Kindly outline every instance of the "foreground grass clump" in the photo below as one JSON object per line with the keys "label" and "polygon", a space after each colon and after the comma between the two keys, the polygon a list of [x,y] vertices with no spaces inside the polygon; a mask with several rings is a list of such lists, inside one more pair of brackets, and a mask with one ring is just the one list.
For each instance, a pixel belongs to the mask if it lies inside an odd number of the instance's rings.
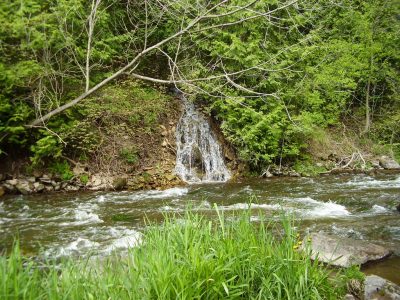
{"label": "foreground grass clump", "polygon": [[285,219],[279,224],[278,237],[273,224],[254,224],[249,221],[250,213],[246,212],[229,219],[218,212],[218,222],[212,222],[199,215],[187,213],[182,217],[167,217],[162,225],[150,226],[143,237],[143,242],[141,246],[130,250],[129,255],[122,258],[113,257],[106,260],[93,261],[89,260],[66,260],[57,265],[50,263],[40,266],[34,260],[22,257],[17,244],[10,256],[0,258],[0,299],[7,299],[336,299],[341,296],[334,284],[334,278],[328,278],[328,271],[316,261],[311,261],[308,255],[297,251],[298,240],[291,224]]}

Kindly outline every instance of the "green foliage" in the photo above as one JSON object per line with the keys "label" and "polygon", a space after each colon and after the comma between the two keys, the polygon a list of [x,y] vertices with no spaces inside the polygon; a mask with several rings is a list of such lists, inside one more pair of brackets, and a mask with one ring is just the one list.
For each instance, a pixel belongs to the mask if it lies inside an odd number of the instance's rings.
{"label": "green foliage", "polygon": [[310,159],[307,160],[297,160],[294,165],[294,170],[303,176],[315,176],[328,170],[324,167],[315,165]]}
{"label": "green foliage", "polygon": [[89,179],[89,175],[87,174],[83,174],[81,175],[80,175],[79,179],[81,183],[86,184],[88,183]]}
{"label": "green foliage", "polygon": [[126,162],[130,163],[131,164],[135,164],[137,163],[139,158],[137,154],[137,150],[133,148],[124,148],[120,150],[120,157],[126,160]]}
{"label": "green foliage", "polygon": [[59,158],[62,154],[62,146],[59,140],[59,138],[49,134],[50,133],[44,133],[45,135],[42,139],[37,140],[35,144],[31,146],[31,151],[33,155],[31,158],[32,164],[35,166],[40,164],[44,164],[44,159],[55,159]]}
{"label": "green foliage", "polygon": [[[263,221],[259,224],[250,223],[250,212],[243,212],[236,216],[236,221],[224,216],[222,211],[218,211],[218,221],[214,222],[196,214],[187,213],[183,216],[166,217],[164,224],[151,226],[144,234],[142,244],[130,250],[128,255],[122,258],[118,256],[94,261],[68,259],[57,262],[45,261],[45,267],[38,268],[37,259],[22,257],[17,244],[8,257],[0,256],[0,294],[6,298],[33,299],[44,298],[49,299],[66,297],[70,299],[263,299],[339,299],[343,297],[342,291],[333,284],[340,280],[317,261],[310,260],[309,253],[296,250],[298,239],[290,221],[285,217],[281,224],[267,224]],[[278,237],[273,234],[278,231],[283,233]]]}
{"label": "green foliage", "polygon": [[60,176],[62,180],[67,181],[73,178],[74,177],[74,173],[73,173],[69,164],[66,160],[61,160],[63,161],[57,161],[51,164],[49,168],[49,170]]}

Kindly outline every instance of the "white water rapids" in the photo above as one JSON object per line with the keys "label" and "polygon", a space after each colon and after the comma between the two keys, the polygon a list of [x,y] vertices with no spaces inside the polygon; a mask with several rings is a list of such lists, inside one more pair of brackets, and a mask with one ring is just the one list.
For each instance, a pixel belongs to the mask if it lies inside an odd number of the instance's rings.
{"label": "white water rapids", "polygon": [[230,173],[224,162],[224,159],[218,142],[207,121],[196,109],[194,105],[181,94],[181,98],[184,105],[184,112],[178,124],[176,134],[177,153],[176,164],[176,173],[185,181],[190,183],[203,182],[222,182],[227,181],[230,177]]}

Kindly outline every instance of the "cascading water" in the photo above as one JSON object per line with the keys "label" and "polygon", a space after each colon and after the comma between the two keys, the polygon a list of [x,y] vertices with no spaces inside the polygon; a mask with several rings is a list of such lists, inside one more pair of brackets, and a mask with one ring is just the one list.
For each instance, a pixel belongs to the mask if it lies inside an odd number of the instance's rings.
{"label": "cascading water", "polygon": [[210,126],[207,121],[195,108],[194,104],[189,101],[182,95],[179,95],[184,105],[184,111],[177,127],[176,134],[177,153],[176,164],[176,173],[185,181],[190,183],[199,182],[222,182],[227,181],[230,177],[230,173],[224,162],[219,144],[212,132]]}

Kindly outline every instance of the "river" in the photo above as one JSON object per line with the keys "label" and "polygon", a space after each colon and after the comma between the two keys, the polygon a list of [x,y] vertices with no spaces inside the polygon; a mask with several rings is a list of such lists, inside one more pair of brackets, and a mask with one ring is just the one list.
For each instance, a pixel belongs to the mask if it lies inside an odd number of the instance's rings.
{"label": "river", "polygon": [[5,196],[0,201],[0,250],[7,251],[12,245],[14,237],[18,235],[23,252],[30,255],[43,254],[52,257],[56,257],[87,254],[106,255],[114,251],[124,251],[127,247],[136,245],[141,233],[149,222],[162,222],[165,213],[181,213],[187,208],[206,215],[211,218],[215,217],[214,204],[229,214],[238,210],[248,209],[250,201],[253,216],[252,221],[256,222],[260,213],[271,219],[279,219],[279,215],[283,212],[291,213],[295,218],[302,232],[308,231],[313,232],[322,231],[336,235],[371,241],[394,250],[396,256],[388,261],[371,265],[365,269],[367,273],[372,272],[400,283],[400,213],[395,209],[400,202],[400,175],[391,173],[372,176],[364,175],[332,175],[313,178],[282,178],[245,180],[241,182],[212,184],[196,184],[159,191],[117,192],[65,193]]}

